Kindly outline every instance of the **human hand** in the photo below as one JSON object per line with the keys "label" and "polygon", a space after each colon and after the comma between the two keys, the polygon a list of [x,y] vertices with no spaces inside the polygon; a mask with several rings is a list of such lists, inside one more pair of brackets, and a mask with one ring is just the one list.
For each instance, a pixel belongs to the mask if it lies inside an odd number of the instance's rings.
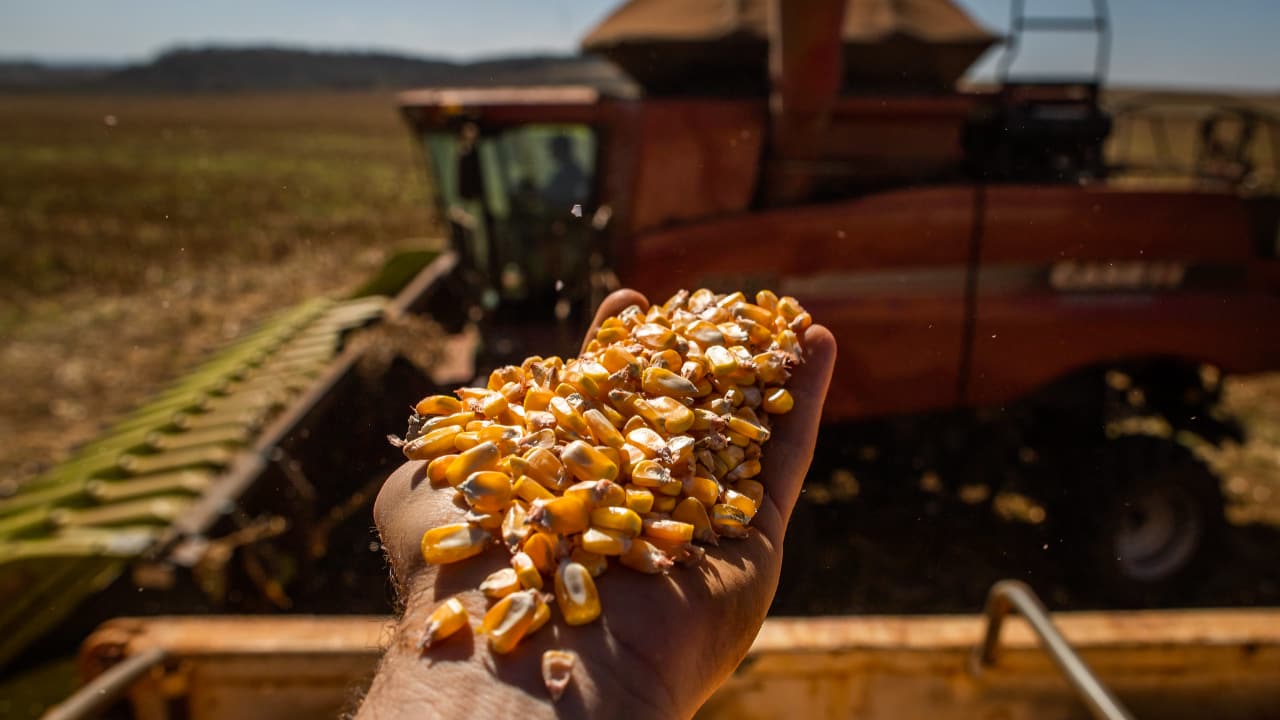
{"label": "human hand", "polygon": [[[453,503],[453,489],[433,489],[425,479],[425,462],[407,462],[386,481],[373,510],[404,605],[404,615],[393,643],[360,712],[364,716],[436,714],[442,716],[493,717],[550,715],[677,718],[691,716],[743,659],[766,614],[778,582],[786,526],[813,454],[822,407],[836,355],[835,340],[827,329],[815,324],[804,334],[805,363],[796,368],[788,386],[795,399],[794,410],[773,420],[772,438],[764,447],[760,477],[768,491],[745,540],[726,539],[699,563],[674,566],[668,575],[644,575],[615,564],[597,583],[603,614],[598,622],[570,628],[558,616],[506,656],[492,657],[484,640],[466,628],[422,654],[416,648],[428,614],[442,601],[457,594],[476,623],[490,604],[476,588],[489,573],[509,565],[509,554],[497,545],[473,559],[442,566],[426,566],[419,551],[420,536],[429,528],[461,520],[465,512]],[[542,652],[549,649],[571,650],[579,656],[570,689],[553,707],[543,687],[540,667]],[[602,320],[632,304],[649,307],[644,296],[624,289],[607,297],[586,336],[591,338]]]}

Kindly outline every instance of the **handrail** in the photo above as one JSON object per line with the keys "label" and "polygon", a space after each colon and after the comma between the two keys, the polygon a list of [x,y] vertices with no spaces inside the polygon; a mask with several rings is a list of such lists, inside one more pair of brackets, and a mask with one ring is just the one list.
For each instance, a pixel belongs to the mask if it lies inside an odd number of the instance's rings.
{"label": "handrail", "polygon": [[85,720],[99,716],[116,702],[135,681],[168,658],[168,652],[160,648],[154,648],[129,657],[114,665],[87,683],[64,701],[52,707],[42,716],[41,720]]}
{"label": "handrail", "polygon": [[1010,610],[1017,610],[1036,634],[1042,646],[1072,686],[1080,695],[1094,716],[1103,720],[1133,720],[1133,716],[1099,680],[1061,634],[1050,618],[1047,610],[1032,589],[1025,583],[1015,580],[1003,580],[994,584],[989,592],[984,612],[988,622],[983,642],[975,648],[970,658],[970,671],[976,675],[981,673],[983,669],[994,665],[1003,622]]}

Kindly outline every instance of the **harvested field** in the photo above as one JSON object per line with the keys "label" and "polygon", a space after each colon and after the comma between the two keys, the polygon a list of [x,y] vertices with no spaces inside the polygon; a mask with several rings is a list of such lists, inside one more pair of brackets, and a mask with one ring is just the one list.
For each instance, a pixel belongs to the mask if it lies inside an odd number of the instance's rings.
{"label": "harvested field", "polygon": [[311,94],[296,96],[17,96],[0,98],[0,373],[6,380],[0,391],[0,484],[20,483],[96,434],[106,422],[193,365],[206,353],[277,309],[316,294],[347,291],[367,278],[392,250],[432,231],[419,155],[396,114],[390,94]]}

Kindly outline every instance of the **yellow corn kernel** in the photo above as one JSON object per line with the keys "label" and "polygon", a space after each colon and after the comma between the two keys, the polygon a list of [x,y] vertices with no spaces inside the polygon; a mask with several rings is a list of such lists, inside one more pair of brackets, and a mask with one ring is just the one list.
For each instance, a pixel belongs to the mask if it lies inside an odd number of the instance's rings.
{"label": "yellow corn kernel", "polygon": [[682,482],[683,494],[698,501],[709,508],[718,500],[721,490],[719,483],[712,479],[698,475],[693,475],[685,478]]}
{"label": "yellow corn kernel", "polygon": [[441,487],[447,484],[446,472],[452,461],[459,456],[455,454],[450,454],[437,457],[429,462],[426,468],[426,475],[430,483],[434,487]]}
{"label": "yellow corn kernel", "polygon": [[755,298],[755,303],[766,310],[771,312],[775,312],[777,308],[779,300],[778,296],[773,291],[764,289],[757,292]]}
{"label": "yellow corn kernel", "polygon": [[724,434],[727,440],[734,446],[743,450],[753,442],[748,436],[741,433],[730,430],[726,430]]}
{"label": "yellow corn kernel", "polygon": [[612,556],[620,555],[628,549],[632,537],[620,531],[592,527],[583,532],[580,538],[581,548],[587,551],[601,555]]}
{"label": "yellow corn kernel", "polygon": [[490,534],[483,529],[467,523],[452,523],[425,531],[421,541],[421,550],[424,560],[430,564],[445,564],[455,562],[472,557],[483,551],[491,539]]}
{"label": "yellow corn kernel", "polygon": [[639,486],[649,488],[658,488],[665,484],[679,482],[674,479],[670,470],[654,460],[644,460],[633,466],[631,479],[632,483]]}
{"label": "yellow corn kernel", "polygon": [[666,440],[655,431],[649,428],[637,428],[626,434],[628,443],[637,447],[643,452],[646,457],[651,458],[666,454]]}
{"label": "yellow corn kernel", "polygon": [[472,508],[479,513],[494,513],[504,511],[511,501],[513,495],[511,478],[503,473],[495,471],[479,471],[472,474],[457,487]]}
{"label": "yellow corn kernel", "polygon": [[730,445],[722,449],[715,451],[715,455],[724,465],[727,469],[726,472],[735,468],[745,459],[745,449],[736,445]]}
{"label": "yellow corn kernel", "polygon": [[732,489],[726,489],[723,494],[722,498],[722,502],[727,505],[733,506],[742,512],[748,522],[753,518],[757,510],[757,504],[749,497],[744,494]]}
{"label": "yellow corn kernel", "polygon": [[523,406],[527,413],[537,411],[546,411],[549,406],[551,398],[555,396],[555,393],[549,389],[543,388],[530,388],[527,392],[524,399]]}
{"label": "yellow corn kernel", "polygon": [[657,428],[661,428],[664,423],[658,412],[652,405],[648,399],[638,397],[632,401],[631,406],[637,415],[637,418],[632,418],[633,421],[638,418],[643,419],[647,425]]}
{"label": "yellow corn kernel", "polygon": [[747,320],[767,328],[772,327],[774,317],[774,313],[763,307],[744,302],[744,303],[737,305],[732,309],[733,315],[737,318]]}
{"label": "yellow corn kernel", "polygon": [[783,296],[778,303],[777,311],[779,315],[789,322],[801,313],[805,312],[803,308],[795,297],[787,296]]}
{"label": "yellow corn kernel", "polygon": [[730,416],[727,420],[729,430],[745,436],[750,440],[762,443],[766,442],[770,435],[770,431],[762,426],[753,423],[743,418],[735,416]]}
{"label": "yellow corn kernel", "polygon": [[635,341],[652,350],[663,350],[674,347],[676,343],[676,335],[671,329],[652,322],[648,322],[640,325],[632,331],[632,336]]}
{"label": "yellow corn kernel", "polygon": [[402,446],[402,451],[409,460],[429,460],[442,455],[452,453],[454,449],[454,438],[463,430],[460,426],[445,426],[429,432],[406,443]]}
{"label": "yellow corn kernel", "polygon": [[497,570],[485,578],[479,585],[479,590],[487,597],[491,599],[499,599],[522,589],[518,575],[514,568],[509,567]]}
{"label": "yellow corn kernel", "polygon": [[687,431],[691,428],[695,420],[694,412],[673,397],[661,396],[647,400],[648,404],[655,410],[661,419],[663,430],[672,435],[678,435]]}
{"label": "yellow corn kernel", "polygon": [[593,408],[584,412],[583,416],[587,423],[592,436],[598,444],[619,449],[626,440],[605,414],[602,410]]}
{"label": "yellow corn kernel", "polygon": [[725,340],[724,336],[715,324],[702,320],[697,320],[685,327],[682,334],[686,337],[700,344],[704,349],[723,345]]}
{"label": "yellow corn kernel", "polygon": [[543,574],[549,574],[554,571],[558,559],[556,546],[557,542],[555,536],[540,532],[533,532],[526,539],[521,548],[523,552],[530,558],[537,570]]}
{"label": "yellow corn kernel", "polygon": [[554,494],[542,485],[526,475],[522,475],[515,483],[513,487],[514,495],[528,503],[532,503],[537,500],[548,500],[554,498]]}
{"label": "yellow corn kernel", "polygon": [[[654,496],[652,492],[644,488],[636,487],[625,487],[626,507],[639,515],[643,515],[651,511],[654,503]],[[717,487],[717,497],[719,492]]]}
{"label": "yellow corn kernel", "polygon": [[617,500],[617,494],[622,492],[621,488],[610,481],[602,480],[584,481],[572,485],[564,491],[564,497],[574,497],[582,501],[589,510],[598,506],[613,504],[605,501],[610,499]]}
{"label": "yellow corn kernel", "polygon": [[789,391],[783,388],[773,388],[764,396],[763,407],[766,412],[773,414],[784,414],[790,412],[794,404],[793,398]]}
{"label": "yellow corn kernel", "polygon": [[715,376],[721,377],[727,376],[739,369],[737,359],[724,345],[717,345],[706,348],[705,357],[711,371]]}
{"label": "yellow corn kernel", "polygon": [[524,506],[517,502],[512,502],[504,513],[500,529],[503,542],[514,552],[533,529],[527,524],[527,513]]}
{"label": "yellow corn kernel", "polygon": [[670,513],[676,506],[679,498],[675,495],[659,494],[661,495],[655,495],[652,510],[652,512],[659,513]]}
{"label": "yellow corn kernel", "polygon": [[612,480],[616,478],[618,473],[617,465],[594,447],[582,441],[574,441],[566,446],[561,452],[560,458],[567,470],[580,480]]}
{"label": "yellow corn kernel", "polygon": [[635,465],[646,459],[646,455],[642,449],[630,443],[625,443],[620,452],[623,457],[620,465],[626,468],[629,475],[633,470]]}
{"label": "yellow corn kernel", "polygon": [[798,359],[803,357],[803,350],[796,333],[789,329],[778,332],[775,338],[775,343],[778,347],[778,349]]}
{"label": "yellow corn kernel", "polygon": [[473,421],[475,417],[475,413],[470,411],[464,411],[448,415],[433,417],[422,424],[421,430],[424,434],[433,430],[443,427],[454,425],[464,427],[469,423]]}
{"label": "yellow corn kernel", "polygon": [[708,289],[704,288],[700,288],[691,294],[687,304],[688,309],[694,313],[698,313],[714,303],[715,299],[714,293]]}
{"label": "yellow corn kernel", "polygon": [[670,370],[660,367],[652,366],[645,369],[642,374],[642,389],[647,393],[653,396],[680,397],[688,397],[697,393],[698,389],[694,383]]}
{"label": "yellow corn kernel", "polygon": [[725,481],[736,482],[758,476],[761,471],[761,465],[758,459],[749,459],[742,462],[727,472],[724,476]]}
{"label": "yellow corn kernel", "polygon": [[577,547],[571,553],[570,560],[583,565],[594,578],[603,574],[608,569],[608,561],[606,556],[601,554],[589,551],[582,547]]}
{"label": "yellow corn kernel", "polygon": [[542,575],[531,556],[525,552],[519,551],[512,556],[511,565],[523,587],[529,589],[540,590],[543,586]]}
{"label": "yellow corn kernel", "polygon": [[442,395],[434,395],[423,398],[415,406],[415,412],[419,415],[450,415],[463,411],[462,402],[453,397]]}
{"label": "yellow corn kernel", "polygon": [[557,395],[550,400],[549,409],[556,418],[560,426],[580,435],[586,435],[590,430],[580,412],[571,405],[567,399]]}
{"label": "yellow corn kernel", "polygon": [[755,480],[745,479],[737,481],[733,489],[751,499],[757,509],[763,501],[765,490],[763,484]]}
{"label": "yellow corn kernel", "polygon": [[698,541],[711,544],[717,544],[716,536],[711,526],[710,519],[704,504],[700,501],[692,497],[687,497],[679,502],[671,514],[672,520],[690,525],[693,529],[692,536]]}
{"label": "yellow corn kernel", "polygon": [[666,520],[646,517],[643,521],[643,535],[650,539],[656,538],[662,540],[680,543],[692,541],[695,525],[677,520]]}
{"label": "yellow corn kernel", "polygon": [[627,339],[629,335],[625,327],[601,327],[598,331],[595,339],[604,345],[610,345]]}
{"label": "yellow corn kernel", "polygon": [[601,364],[612,373],[616,373],[625,370],[637,375],[641,369],[641,364],[634,354],[620,346],[615,345],[606,349],[600,358]]}
{"label": "yellow corn kernel", "polygon": [[696,441],[690,436],[681,434],[674,437],[667,443],[667,449],[669,457],[668,464],[678,469],[692,460]]}
{"label": "yellow corn kernel", "polygon": [[653,574],[664,573],[672,566],[673,562],[669,556],[653,544],[642,538],[635,538],[631,543],[629,547],[619,558],[620,562],[627,567],[643,573]]}
{"label": "yellow corn kernel", "polygon": [[609,506],[611,507],[598,507],[591,511],[590,522],[593,527],[619,531],[633,537],[641,534],[642,522],[640,515],[625,507]]}
{"label": "yellow corn kernel", "polygon": [[453,634],[468,624],[468,617],[464,607],[458,597],[451,597],[439,606],[428,616],[422,637],[418,643],[418,649],[422,651]]}
{"label": "yellow corn kernel", "polygon": [[[527,463],[527,468],[521,470],[526,474],[550,490],[557,491],[567,486],[567,474],[559,458],[550,450],[543,448],[537,448],[526,453],[523,458]],[[517,468],[513,462],[513,469]]]}
{"label": "yellow corn kernel", "polygon": [[529,513],[529,522],[550,532],[560,534],[583,532],[589,525],[589,512],[587,504],[577,497],[571,496],[564,496],[546,500],[535,501]]}
{"label": "yellow corn kernel", "polygon": [[592,622],[598,618],[601,612],[601,607],[595,584],[588,570],[581,564],[570,561],[562,562],[555,576],[555,595],[562,614],[567,624],[576,626]]}
{"label": "yellow corn kernel", "polygon": [[713,528],[718,534],[734,538],[742,538],[746,536],[749,519],[740,508],[724,503],[713,505],[711,516],[711,523]]}
{"label": "yellow corn kernel", "polygon": [[[622,432],[624,436],[635,430],[643,428],[652,429],[642,416],[636,414],[629,418],[623,425]],[[635,402],[643,402],[640,399]]]}
{"label": "yellow corn kernel", "polygon": [[460,452],[465,451],[474,447],[480,443],[477,431],[462,431],[453,436],[454,449]]}
{"label": "yellow corn kernel", "polygon": [[506,515],[502,512],[481,512],[474,510],[470,510],[464,517],[466,521],[486,530],[491,531],[501,530],[500,529]]}
{"label": "yellow corn kernel", "polygon": [[536,612],[538,600],[535,591],[522,591],[508,595],[500,600],[485,614],[479,630],[480,634],[488,636],[490,649],[495,653],[504,654],[511,652],[525,635],[531,625]]}
{"label": "yellow corn kernel", "polygon": [[536,595],[536,606],[533,619],[525,633],[526,637],[534,633],[545,625],[551,618],[551,613],[549,605],[543,599],[540,593]]}
{"label": "yellow corn kernel", "polygon": [[524,374],[521,368],[513,365],[508,365],[494,369],[490,374],[487,383],[487,388],[491,390],[496,390],[508,384],[514,383],[518,384],[523,382],[524,378]]}

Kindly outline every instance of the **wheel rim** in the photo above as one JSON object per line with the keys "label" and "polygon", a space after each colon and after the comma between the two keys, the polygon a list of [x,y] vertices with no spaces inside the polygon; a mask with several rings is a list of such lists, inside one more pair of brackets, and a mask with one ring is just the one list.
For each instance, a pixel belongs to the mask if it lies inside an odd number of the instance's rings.
{"label": "wheel rim", "polygon": [[1194,556],[1204,532],[1196,500],[1180,488],[1166,487],[1158,489],[1145,489],[1129,497],[1122,505],[1119,526],[1113,538],[1116,562],[1120,570],[1126,577],[1145,582],[1162,580],[1181,570]]}

